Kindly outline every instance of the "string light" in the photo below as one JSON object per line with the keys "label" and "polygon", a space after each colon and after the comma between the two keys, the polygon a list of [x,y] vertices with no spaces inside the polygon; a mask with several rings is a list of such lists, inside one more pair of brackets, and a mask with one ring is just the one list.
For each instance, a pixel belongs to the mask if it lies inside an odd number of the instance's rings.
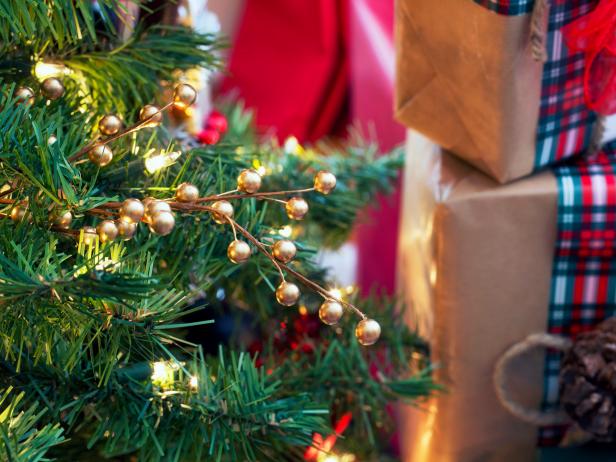
{"label": "string light", "polygon": [[198,377],[194,375],[192,376],[191,376],[189,381],[189,385],[191,389],[196,390],[198,387]]}
{"label": "string light", "polygon": [[288,225],[283,226],[278,232],[279,235],[283,237],[287,238],[291,237],[293,233],[293,229],[292,226]]}
{"label": "string light", "polygon": [[41,61],[36,63],[34,70],[34,74],[36,78],[40,81],[44,80],[51,77],[61,77],[70,74],[71,70],[64,65],[60,63],[52,63]]}
{"label": "string light", "polygon": [[145,161],[145,166],[147,171],[151,174],[155,173],[159,171],[164,168],[168,167],[174,163],[180,157],[182,153],[179,151],[170,152],[162,153],[149,157]]}
{"label": "string light", "polygon": [[151,364],[152,373],[151,378],[152,383],[163,388],[173,385],[175,378],[175,372],[178,368],[177,364],[166,361],[159,361]]}

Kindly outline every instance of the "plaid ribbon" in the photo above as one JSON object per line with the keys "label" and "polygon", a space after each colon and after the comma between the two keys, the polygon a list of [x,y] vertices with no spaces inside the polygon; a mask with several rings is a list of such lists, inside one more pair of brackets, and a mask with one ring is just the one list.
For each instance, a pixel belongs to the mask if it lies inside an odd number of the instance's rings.
{"label": "plaid ribbon", "polygon": [[[591,159],[579,159],[553,169],[558,185],[558,225],[552,276],[552,282],[548,320],[548,332],[573,338],[580,333],[591,330],[601,321],[616,314],[616,141],[606,145],[600,153]],[[553,409],[558,406],[559,392],[558,379],[561,355],[557,352],[549,351],[546,356],[544,391],[544,409]],[[540,430],[539,445],[558,445],[564,433],[565,427],[545,427]]]}
{"label": "plaid ribbon", "polygon": [[[566,24],[586,14],[595,7],[597,0],[550,0],[546,48],[548,59],[544,65],[535,158],[535,168],[537,169],[585,151],[589,144],[596,115],[585,106],[583,76],[584,70],[584,53],[570,53],[564,42],[561,29]],[[478,4],[502,15],[518,15],[532,12],[535,0],[472,0]]]}

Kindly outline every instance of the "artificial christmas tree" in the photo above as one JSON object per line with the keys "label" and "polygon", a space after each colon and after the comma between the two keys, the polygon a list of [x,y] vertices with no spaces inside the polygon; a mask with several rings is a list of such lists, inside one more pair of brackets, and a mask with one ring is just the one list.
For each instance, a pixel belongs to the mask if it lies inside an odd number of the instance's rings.
{"label": "artificial christmas tree", "polygon": [[[400,152],[374,160],[370,146],[324,156],[308,149],[290,153],[269,142],[255,143],[249,118],[236,107],[208,127],[219,135],[202,145],[183,129],[198,91],[175,77],[198,66],[217,67],[217,38],[182,27],[157,24],[159,2],[85,1],[22,2],[9,0],[0,6],[0,205],[0,303],[0,455],[9,460],[99,460],[104,457],[126,460],[298,460],[344,413],[353,413],[346,444],[365,461],[380,455],[377,434],[387,428],[386,404],[401,397],[416,398],[434,389],[421,355],[423,343],[405,326],[390,300],[358,300],[346,291],[333,291],[325,273],[310,259],[318,247],[340,244],[348,235],[359,210],[380,191],[387,191],[401,164]],[[310,323],[323,303],[324,318],[332,324],[336,302],[346,311],[335,328]],[[213,317],[234,324],[222,342],[214,341]],[[250,348],[257,356],[236,351]]]}

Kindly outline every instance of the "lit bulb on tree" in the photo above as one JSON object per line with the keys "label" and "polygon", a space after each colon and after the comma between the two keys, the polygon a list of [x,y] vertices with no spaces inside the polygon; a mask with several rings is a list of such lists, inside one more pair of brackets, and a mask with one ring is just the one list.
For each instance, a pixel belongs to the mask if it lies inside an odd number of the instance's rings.
{"label": "lit bulb on tree", "polygon": [[49,77],[41,83],[41,91],[44,97],[50,100],[54,100],[58,99],[62,97],[65,91],[65,89],[61,81],[57,78],[53,77]]}
{"label": "lit bulb on tree", "polygon": [[334,300],[327,300],[320,306],[319,313],[319,317],[322,322],[328,325],[334,325],[338,323],[342,317],[344,311],[342,305],[338,302]]}
{"label": "lit bulb on tree", "polygon": [[285,209],[287,214],[289,218],[295,220],[299,220],[303,219],[308,212],[309,208],[308,204],[303,198],[299,197],[293,197],[286,202]]}
{"label": "lit bulb on tree", "polygon": [[336,177],[330,172],[321,170],[317,173],[314,178],[314,186],[315,190],[325,195],[329,194],[336,186]]}
{"label": "lit bulb on tree", "polygon": [[176,199],[180,202],[185,202],[187,203],[196,201],[199,197],[199,192],[198,188],[194,185],[190,183],[182,183],[177,187],[175,195]]}
{"label": "lit bulb on tree", "polygon": [[275,293],[277,301],[282,305],[287,306],[293,306],[298,300],[300,296],[300,290],[296,284],[285,281],[283,281],[277,288]]}
{"label": "lit bulb on tree", "polygon": [[88,156],[89,160],[100,167],[103,167],[107,165],[111,162],[113,158],[113,154],[110,148],[102,144],[98,144],[88,151]]}
{"label": "lit bulb on tree", "polygon": [[279,261],[283,263],[287,263],[291,261],[296,256],[297,250],[296,246],[293,242],[289,240],[283,239],[275,242],[272,248],[272,253],[275,258]]}
{"label": "lit bulb on tree", "polygon": [[103,117],[99,122],[98,126],[100,132],[104,135],[109,136],[114,135],[118,133],[122,127],[122,123],[121,119],[117,116],[113,114],[108,114]]}
{"label": "lit bulb on tree", "polygon": [[256,170],[252,169],[245,169],[239,174],[237,181],[237,189],[248,194],[254,194],[260,189],[262,180],[260,174]]}
{"label": "lit bulb on tree", "polygon": [[366,346],[373,345],[379,339],[381,332],[381,328],[378,322],[372,319],[362,319],[357,325],[355,331],[355,335],[360,344]]}
{"label": "lit bulb on tree", "polygon": [[219,224],[223,224],[228,223],[225,217],[232,218],[234,213],[233,205],[229,202],[224,200],[214,202],[211,207],[216,211],[211,213],[212,217],[215,222]]}
{"label": "lit bulb on tree", "polygon": [[234,263],[238,264],[247,261],[250,257],[252,253],[250,247],[246,242],[239,240],[235,240],[229,244],[227,251],[227,255],[230,260]]}

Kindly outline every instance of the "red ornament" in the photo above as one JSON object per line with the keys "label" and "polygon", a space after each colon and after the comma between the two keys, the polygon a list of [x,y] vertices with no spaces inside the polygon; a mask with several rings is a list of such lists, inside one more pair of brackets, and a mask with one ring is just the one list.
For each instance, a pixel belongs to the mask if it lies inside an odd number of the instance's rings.
{"label": "red ornament", "polygon": [[218,131],[208,128],[201,130],[197,135],[197,139],[201,144],[212,145],[217,143],[220,139],[220,134]]}
{"label": "red ornament", "polygon": [[218,111],[214,110],[208,115],[206,122],[206,128],[212,129],[218,131],[221,135],[227,132],[228,128],[228,123],[227,119],[224,114]]}

